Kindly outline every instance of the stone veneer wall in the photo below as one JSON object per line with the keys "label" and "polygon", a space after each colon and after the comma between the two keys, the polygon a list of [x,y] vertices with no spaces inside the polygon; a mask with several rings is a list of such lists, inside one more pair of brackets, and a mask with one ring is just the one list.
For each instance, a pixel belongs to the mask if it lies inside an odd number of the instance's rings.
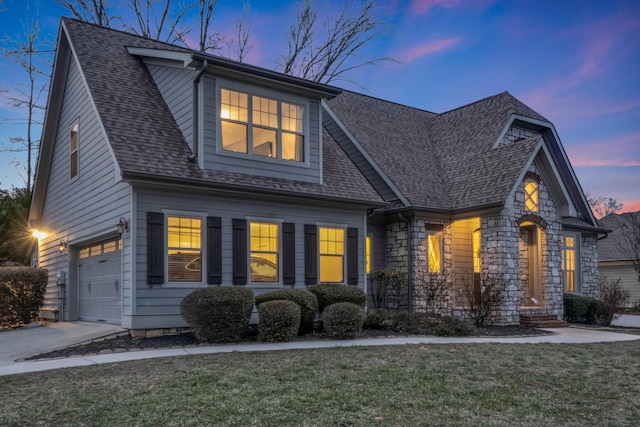
{"label": "stone veneer wall", "polygon": [[581,293],[584,295],[599,298],[599,289],[598,282],[599,278],[598,263],[597,240],[597,236],[583,235],[581,239],[580,255],[581,281]]}

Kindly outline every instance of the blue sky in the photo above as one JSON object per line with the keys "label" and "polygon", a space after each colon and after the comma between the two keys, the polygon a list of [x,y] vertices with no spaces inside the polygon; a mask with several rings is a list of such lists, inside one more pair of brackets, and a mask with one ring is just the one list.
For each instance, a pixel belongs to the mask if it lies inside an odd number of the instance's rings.
{"label": "blue sky", "polygon": [[[640,210],[640,1],[590,0],[380,0],[379,13],[392,27],[389,33],[369,46],[365,58],[391,57],[401,62],[359,69],[347,75],[365,90],[347,82],[334,82],[335,85],[367,93],[373,96],[435,112],[443,112],[507,90],[554,124],[584,190],[593,196],[613,197],[625,205],[625,210]],[[245,62],[272,68],[281,53],[287,51],[284,34],[296,14],[292,0],[253,1],[248,17],[251,27],[251,50]],[[55,40],[60,16],[69,14],[53,0],[4,0],[0,9],[0,36],[16,37],[26,16],[25,5],[29,4],[31,14],[38,9],[43,34]],[[240,0],[220,0],[215,12],[213,26],[231,35],[242,8]],[[16,158],[24,165],[25,159],[12,153],[0,153],[0,188],[24,185],[24,181],[10,162]],[[0,88],[9,90],[24,77],[17,68],[2,58],[0,62]],[[19,127],[0,122],[0,142],[22,132]],[[16,112],[0,97],[0,117],[14,117]]]}

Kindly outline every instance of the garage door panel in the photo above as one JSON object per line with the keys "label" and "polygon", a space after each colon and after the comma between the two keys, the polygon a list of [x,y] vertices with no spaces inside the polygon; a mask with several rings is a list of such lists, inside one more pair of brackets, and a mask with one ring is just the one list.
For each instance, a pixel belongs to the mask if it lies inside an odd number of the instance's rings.
{"label": "garage door panel", "polygon": [[79,272],[79,287],[78,291],[79,305],[79,316],[81,320],[121,324],[121,256],[120,243],[113,239],[84,247],[80,249]]}

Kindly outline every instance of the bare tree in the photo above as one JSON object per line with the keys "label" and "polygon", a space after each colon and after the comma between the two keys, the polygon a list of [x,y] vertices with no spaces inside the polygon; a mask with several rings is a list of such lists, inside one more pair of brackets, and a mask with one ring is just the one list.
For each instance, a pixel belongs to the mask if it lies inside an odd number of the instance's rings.
{"label": "bare tree", "polygon": [[245,0],[243,3],[243,11],[241,16],[236,25],[237,34],[236,35],[237,39],[235,41],[236,48],[234,52],[235,54],[235,59],[242,63],[252,47],[249,43],[251,26],[248,20],[248,15],[250,8],[249,2]]}
{"label": "bare tree", "polygon": [[109,0],[77,0],[73,1],[69,0],[55,0],[61,5],[71,12],[75,18],[86,22],[90,22],[105,27],[111,27],[111,21],[114,17],[110,14],[109,10],[111,7]]}
{"label": "bare tree", "polygon": [[609,214],[618,212],[623,208],[623,204],[617,202],[617,200],[610,197],[591,197],[587,194],[587,200],[589,205],[597,219],[602,218]]}
{"label": "bare tree", "polygon": [[10,137],[9,144],[3,144],[2,151],[21,153],[25,151],[27,155],[26,176],[25,182],[27,190],[31,192],[33,173],[33,166],[39,146],[39,139],[33,135],[37,134],[37,129],[42,123],[42,118],[45,108],[44,104],[48,87],[48,73],[50,66],[50,56],[53,50],[47,48],[40,38],[40,30],[38,12],[31,14],[27,5],[27,17],[23,22],[23,33],[14,37],[4,37],[3,44],[9,48],[4,49],[4,55],[18,65],[25,71],[27,78],[27,83],[13,83],[13,91],[2,89],[2,95],[9,101],[12,106],[26,110],[26,116],[15,120],[5,118],[5,122],[13,121],[13,124],[23,125],[26,129],[26,136]]}
{"label": "bare tree", "polygon": [[638,280],[640,283],[640,211],[637,212],[621,214],[620,217],[623,221],[622,232],[623,237],[620,249],[627,260],[631,262],[638,276]]}
{"label": "bare tree", "polygon": [[394,60],[388,57],[380,57],[372,59],[363,59],[359,56],[364,47],[388,31],[388,26],[375,17],[375,0],[367,0],[361,8],[352,8],[349,0],[345,1],[336,18],[328,15],[320,23],[318,19],[317,5],[315,0],[305,0],[301,7],[295,24],[291,26],[287,35],[288,52],[277,65],[282,72],[317,82],[327,83],[337,80],[351,81],[344,76],[349,71],[368,65],[374,65]]}
{"label": "bare tree", "polygon": [[172,9],[171,4],[171,0],[129,0],[129,7],[135,14],[137,25],[133,25],[125,23],[124,27],[135,34],[154,39],[171,43],[179,42],[184,42],[186,35],[191,32],[191,28],[180,28],[180,24],[187,13],[199,4],[203,4],[201,9],[202,13],[209,12],[203,3],[211,3],[206,0],[201,0],[193,2],[187,4],[183,3],[176,8]]}

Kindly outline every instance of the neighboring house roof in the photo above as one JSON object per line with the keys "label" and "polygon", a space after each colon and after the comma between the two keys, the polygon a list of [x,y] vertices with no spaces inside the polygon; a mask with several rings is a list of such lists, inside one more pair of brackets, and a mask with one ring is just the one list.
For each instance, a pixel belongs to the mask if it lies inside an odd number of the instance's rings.
{"label": "neighboring house roof", "polygon": [[612,213],[602,218],[598,221],[601,227],[611,230],[607,237],[598,241],[598,261],[627,261],[632,258],[623,250],[627,243],[625,237],[628,235],[634,221],[640,224],[640,211],[636,212],[619,214]]}

